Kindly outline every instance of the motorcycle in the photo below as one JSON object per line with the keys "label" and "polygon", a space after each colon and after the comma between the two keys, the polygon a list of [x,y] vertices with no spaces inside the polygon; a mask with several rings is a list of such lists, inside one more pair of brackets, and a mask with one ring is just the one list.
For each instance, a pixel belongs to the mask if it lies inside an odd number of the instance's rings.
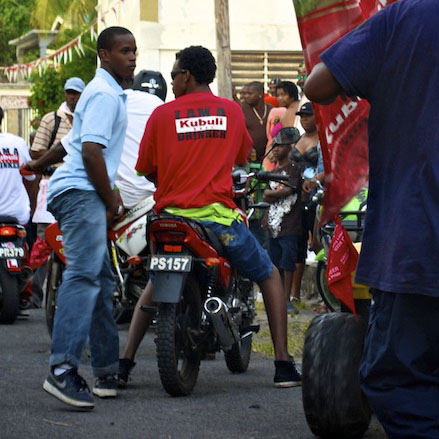
{"label": "motorcycle", "polygon": [[[318,231],[320,241],[323,247],[316,255],[317,266],[316,271],[316,283],[318,291],[322,299],[329,311],[347,311],[346,307],[336,298],[328,288],[327,281],[325,276],[327,259],[331,241],[335,228],[335,223],[331,221],[322,226]],[[341,209],[340,216],[343,226],[348,232],[357,250],[360,250],[361,246],[362,233],[364,228],[364,221],[367,205],[367,188],[363,188],[357,195],[350,200],[348,204]],[[366,292],[366,297],[356,297],[356,304],[357,308],[365,304],[361,300],[369,297]],[[319,190],[315,197],[320,200],[323,195],[323,192]],[[317,209],[316,218],[320,219],[321,209]]]}
{"label": "motorcycle", "polygon": [[[316,275],[317,286],[322,299],[331,312],[315,317],[308,328],[305,337],[302,365],[302,397],[305,416],[311,431],[317,436],[323,438],[345,438],[362,437],[368,428],[371,417],[371,411],[366,399],[361,391],[359,377],[359,367],[367,328],[370,300],[370,295],[367,287],[353,283],[353,293],[357,315],[355,316],[330,292],[325,275],[327,256],[335,226],[332,221],[320,227],[319,234],[323,248],[317,255],[318,264]],[[358,250],[360,249],[367,198],[367,189],[364,189],[341,210],[340,215],[344,226]],[[319,206],[324,194],[324,189],[320,185],[313,199]],[[312,172],[305,170],[304,177],[313,178]],[[321,209],[317,208],[317,219]]]}
{"label": "motorcycle", "polygon": [[32,277],[32,270],[27,266],[23,266],[22,261],[27,256],[28,250],[25,242],[26,232],[25,228],[19,224],[16,218],[8,216],[0,216],[0,323],[4,323],[9,324],[14,322],[17,316],[19,310],[20,294]]}
{"label": "motorcycle", "polygon": [[[149,196],[128,211],[114,224],[108,232],[108,245],[110,257],[115,278],[115,289],[113,297],[113,315],[117,323],[123,323],[130,321],[135,305],[145,286],[148,278],[148,273],[140,262],[149,252],[146,231],[147,216],[151,213],[154,202],[153,197]],[[56,308],[56,301],[58,289],[62,281],[62,274],[67,263],[62,242],[62,234],[56,222],[46,228],[46,239],[52,251],[48,261],[48,268],[45,305],[46,313],[46,323],[50,336],[52,333],[53,325]]]}
{"label": "motorcycle", "polygon": [[[154,275],[153,301],[157,304],[156,323],[156,352],[160,379],[165,390],[172,396],[185,396],[191,393],[196,383],[202,358],[223,350],[226,364],[231,373],[243,373],[248,369],[251,353],[253,333],[260,329],[254,322],[256,314],[253,284],[250,280],[239,275],[225,256],[221,243],[215,234],[199,222],[188,218],[164,213],[157,216],[151,216],[148,226],[149,237],[152,248],[147,260],[147,267]],[[272,180],[286,182],[289,176],[262,172],[248,173],[239,167],[233,173],[235,200],[246,222],[255,209],[269,207],[267,203],[252,204],[251,194],[256,188],[256,183],[250,189],[248,181],[252,178],[260,182]]]}

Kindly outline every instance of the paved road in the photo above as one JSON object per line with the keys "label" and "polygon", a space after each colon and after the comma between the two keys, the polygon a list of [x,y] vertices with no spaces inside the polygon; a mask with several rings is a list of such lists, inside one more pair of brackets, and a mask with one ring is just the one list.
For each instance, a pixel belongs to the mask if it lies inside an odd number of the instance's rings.
{"label": "paved road", "polygon": [[[0,326],[0,439],[68,438],[143,438],[212,438],[245,439],[260,438],[281,438],[310,439],[314,437],[308,429],[302,408],[300,388],[286,389],[272,388],[273,364],[271,360],[254,354],[248,373],[241,375],[233,375],[228,372],[221,355],[217,355],[216,360],[203,362],[196,387],[191,397],[171,398],[162,389],[155,362],[154,334],[148,335],[142,344],[137,359],[138,363],[133,373],[133,383],[114,400],[97,400],[93,412],[75,412],[45,393],[41,387],[48,370],[49,340],[42,310],[32,310],[30,319],[19,320],[12,326]],[[370,439],[384,439],[385,435],[374,420],[365,438]],[[86,360],[80,371],[88,382],[92,383],[90,368]],[[125,341],[128,327],[124,326],[120,328],[121,344]]]}

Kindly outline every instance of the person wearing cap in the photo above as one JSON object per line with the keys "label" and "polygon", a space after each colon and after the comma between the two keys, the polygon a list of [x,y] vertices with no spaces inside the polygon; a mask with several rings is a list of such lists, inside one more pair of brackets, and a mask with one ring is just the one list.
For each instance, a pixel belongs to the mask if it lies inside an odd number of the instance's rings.
{"label": "person wearing cap", "polygon": [[269,93],[270,95],[275,97],[277,96],[277,92],[276,87],[282,80],[279,78],[274,78],[269,81]]}
{"label": "person wearing cap", "polygon": [[272,181],[264,192],[263,201],[271,203],[263,222],[268,226],[270,237],[268,243],[268,252],[273,263],[280,270],[284,288],[285,299],[288,311],[295,313],[299,312],[290,301],[290,295],[297,258],[298,242],[302,232],[302,209],[300,197],[301,173],[300,166],[289,158],[292,145],[296,143],[300,136],[299,132],[295,127],[282,128],[273,139],[273,154],[278,166],[272,171],[278,174],[284,174],[290,177],[288,181],[289,185],[296,187],[298,191],[286,185]]}
{"label": "person wearing cap", "polygon": [[273,106],[274,107],[278,107],[279,105],[276,95],[276,85],[281,82],[281,78],[273,78],[269,83],[269,93],[264,93],[264,102]]}
{"label": "person wearing cap", "polygon": [[[75,108],[81,94],[85,87],[84,81],[78,77],[71,77],[64,83],[64,95],[65,99],[57,110],[45,114],[41,120],[31,148],[31,157],[34,159],[38,158],[46,152],[53,144],[57,143],[69,132],[72,127],[73,116]],[[54,138],[52,139],[53,134],[55,134]],[[57,123],[57,118],[60,121]],[[56,124],[59,127],[56,129]]]}
{"label": "person wearing cap", "polygon": [[[64,83],[64,95],[65,99],[57,110],[45,114],[41,120],[30,150],[31,159],[38,159],[54,145],[60,142],[63,137],[71,130],[75,108],[81,94],[85,87],[84,81],[78,77],[71,77]],[[39,182],[39,188],[32,218],[32,222],[37,225],[37,235],[36,240],[32,248],[30,260],[32,268],[36,270],[32,284],[33,295],[32,300],[35,306],[39,306],[43,297],[42,287],[46,271],[43,266],[47,260],[50,250],[45,240],[45,231],[48,225],[55,222],[53,215],[47,211],[47,202],[46,198],[48,181],[55,168],[62,163],[56,163],[53,168],[49,168]]]}
{"label": "person wearing cap", "polygon": [[153,89],[147,80],[149,75],[146,70],[142,70],[135,76],[132,84],[124,84],[123,86],[126,96],[127,122],[127,126],[123,149],[116,177],[115,184],[119,190],[122,200],[125,209],[130,209],[143,200],[154,193],[155,189],[155,184],[144,177],[136,174],[135,167],[138,157],[139,145],[145,130],[145,127],[151,114],[159,105],[163,104],[162,98],[166,98],[166,82],[160,83],[160,89]]}
{"label": "person wearing cap", "polygon": [[[300,122],[304,130],[304,133],[293,147],[290,153],[290,159],[298,165],[302,171],[308,167],[316,168],[319,156],[318,147],[319,139],[314,114],[311,102],[305,102],[295,114],[300,117]],[[302,234],[299,240],[297,264],[293,279],[292,298],[293,301],[300,301],[300,294],[301,284],[307,256],[308,242],[312,235],[315,216],[315,206],[312,210],[312,205],[308,206],[310,199],[309,193],[304,192],[302,196],[302,201],[304,206],[302,220]]]}

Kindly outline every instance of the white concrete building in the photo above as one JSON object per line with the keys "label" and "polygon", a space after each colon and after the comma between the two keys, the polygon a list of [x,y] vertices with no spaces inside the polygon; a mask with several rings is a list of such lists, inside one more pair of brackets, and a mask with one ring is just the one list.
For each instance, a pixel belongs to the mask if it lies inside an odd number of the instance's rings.
{"label": "white concrete building", "polygon": [[[138,47],[138,70],[145,69],[161,71],[167,82],[169,90],[171,79],[169,73],[175,60],[175,52],[191,45],[203,45],[216,54],[216,39],[214,5],[214,0],[98,0],[98,31],[113,25],[123,26],[131,30],[135,36]],[[259,80],[265,82],[274,77],[295,80],[298,66],[302,59],[302,49],[292,0],[229,0],[230,36],[232,55],[232,72],[233,84],[239,88],[244,83],[253,80]]]}

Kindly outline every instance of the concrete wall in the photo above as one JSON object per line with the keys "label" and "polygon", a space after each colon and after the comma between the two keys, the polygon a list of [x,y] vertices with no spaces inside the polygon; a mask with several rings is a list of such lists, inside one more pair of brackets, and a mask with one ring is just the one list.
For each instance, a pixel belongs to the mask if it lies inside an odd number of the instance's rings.
{"label": "concrete wall", "polygon": [[[129,28],[135,36],[138,48],[138,70],[148,69],[161,71],[169,85],[171,80],[169,73],[175,60],[175,53],[190,45],[202,45],[208,48],[216,55],[214,0],[123,0],[100,0],[98,4],[99,22],[99,32],[108,26],[117,25]],[[271,3],[266,0],[229,0],[231,49],[237,51],[301,51],[301,45],[292,0],[275,0]]]}
{"label": "concrete wall", "polygon": [[28,104],[28,98],[30,94],[29,85],[25,84],[14,84],[0,83],[0,107],[4,110],[5,116],[1,126],[2,131],[5,131],[24,137],[27,141],[30,130],[31,111]]}

